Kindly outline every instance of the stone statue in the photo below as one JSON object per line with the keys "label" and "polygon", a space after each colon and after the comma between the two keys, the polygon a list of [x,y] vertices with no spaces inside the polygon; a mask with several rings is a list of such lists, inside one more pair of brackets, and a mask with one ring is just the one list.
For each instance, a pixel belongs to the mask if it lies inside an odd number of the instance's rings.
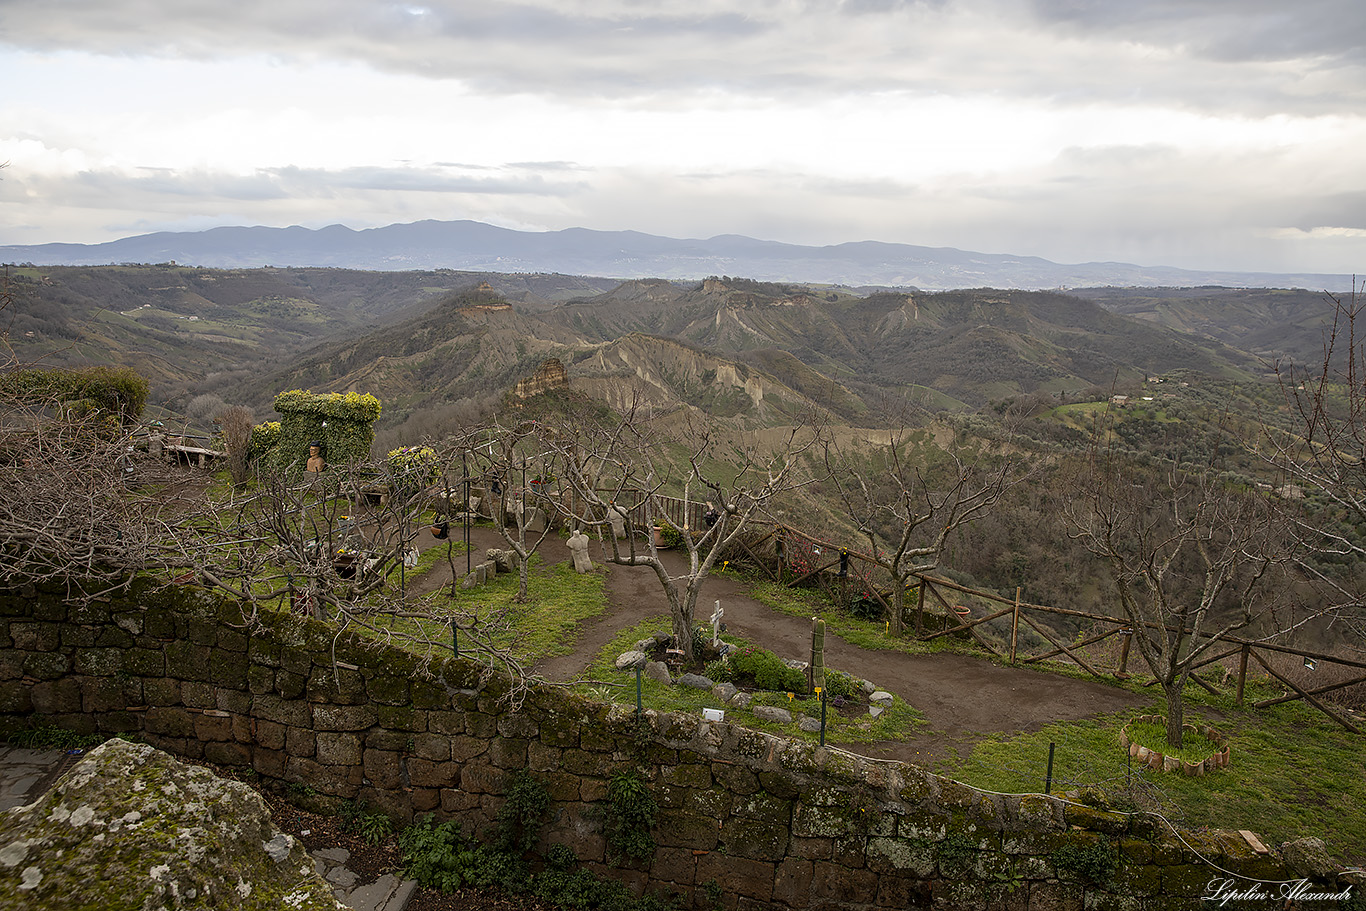
{"label": "stone statue", "polygon": [[589,573],[592,569],[592,563],[588,553],[590,539],[577,528],[568,540],[567,545],[573,556],[575,570],[579,573]]}
{"label": "stone statue", "polygon": [[608,510],[608,519],[610,523],[614,537],[621,540],[625,535],[625,513],[618,507],[612,504]]}
{"label": "stone statue", "polygon": [[326,464],[321,452],[321,442],[314,441],[309,444],[309,456],[307,460],[306,467],[306,472],[321,472],[325,470]]}

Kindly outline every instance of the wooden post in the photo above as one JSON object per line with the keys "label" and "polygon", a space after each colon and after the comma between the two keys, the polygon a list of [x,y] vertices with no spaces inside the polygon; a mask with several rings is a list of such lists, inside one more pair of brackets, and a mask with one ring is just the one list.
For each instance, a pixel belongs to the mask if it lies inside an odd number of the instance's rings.
{"label": "wooden post", "polygon": [[1244,691],[1250,646],[1245,644],[1241,648],[1239,671],[1237,689],[1236,704],[1242,707],[1244,700]]}
{"label": "wooden post", "polygon": [[1021,599],[1021,588],[1017,587],[1013,611],[1011,640],[1010,651],[1010,662],[1012,666],[1016,663],[1017,645],[1019,618]]}
{"label": "wooden post", "polygon": [[918,639],[923,636],[923,621],[926,580],[921,577],[918,589],[916,624],[916,635]]}
{"label": "wooden post", "polygon": [[1120,633],[1122,640],[1120,664],[1115,676],[1121,679],[1127,678],[1127,665],[1133,633],[1132,629],[1125,629],[1121,628]]}

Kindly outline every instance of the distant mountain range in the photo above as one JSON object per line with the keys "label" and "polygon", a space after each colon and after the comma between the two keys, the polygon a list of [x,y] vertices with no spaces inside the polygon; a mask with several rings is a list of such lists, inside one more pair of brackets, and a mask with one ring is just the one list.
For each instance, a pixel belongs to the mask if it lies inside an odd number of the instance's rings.
{"label": "distant mountain range", "polygon": [[1111,262],[1063,265],[1039,258],[867,241],[817,247],[758,240],[738,235],[722,235],[703,240],[676,239],[629,231],[599,231],[577,228],[551,232],[516,231],[472,221],[428,221],[355,231],[339,224],[323,228],[222,227],[198,232],[159,232],[98,244],[0,245],[0,262],[56,266],[171,262],[217,268],[248,268],[264,266],[323,267],[393,271],[447,269],[509,273],[553,273],[618,278],[694,279],[725,275],[769,281],[805,282],[847,286],[940,290],[986,287],[1026,289],[1052,289],[1089,286],[1158,287],[1306,288],[1312,290],[1349,290],[1352,277],[1336,274],[1217,272]]}

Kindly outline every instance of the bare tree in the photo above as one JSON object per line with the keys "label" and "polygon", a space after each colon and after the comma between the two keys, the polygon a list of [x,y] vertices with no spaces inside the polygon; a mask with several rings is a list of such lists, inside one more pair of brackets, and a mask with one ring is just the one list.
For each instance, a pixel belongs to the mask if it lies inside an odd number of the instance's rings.
{"label": "bare tree", "polygon": [[[1299,564],[1328,594],[1335,618],[1360,629],[1366,628],[1361,615],[1366,599],[1351,572],[1366,559],[1366,539],[1353,532],[1366,524],[1366,327],[1366,285],[1358,287],[1354,280],[1352,292],[1345,298],[1327,294],[1333,309],[1332,322],[1325,335],[1322,361],[1315,372],[1287,363],[1277,363],[1276,370],[1292,422],[1289,434],[1268,430],[1268,459],[1287,481],[1280,491],[1283,498],[1292,501],[1308,491],[1321,501],[1317,507],[1296,512],[1297,528],[1315,559],[1302,559]],[[1346,568],[1336,572],[1326,566],[1325,559]]]}
{"label": "bare tree", "polygon": [[[481,480],[492,502],[490,514],[500,535],[516,556],[519,579],[518,602],[525,602],[529,596],[529,570],[531,559],[551,530],[551,516],[559,511],[550,493],[557,483],[552,476],[556,453],[545,446],[540,425],[533,421],[521,421],[509,426],[496,422],[464,430],[442,446],[448,476],[459,465],[462,474],[471,474]],[[542,510],[543,521],[539,530],[530,529],[535,509]]]}
{"label": "bare tree", "polygon": [[[1108,564],[1114,592],[1135,644],[1165,694],[1168,744],[1180,748],[1183,737],[1183,690],[1196,668],[1223,636],[1252,627],[1261,618],[1273,618],[1290,589],[1279,575],[1291,552],[1282,519],[1269,495],[1231,490],[1213,472],[1172,470],[1146,476],[1109,449],[1098,448],[1078,475],[1067,513],[1076,537]],[[1273,621],[1272,634],[1286,624]]]}
{"label": "bare tree", "polygon": [[891,628],[895,635],[902,634],[905,593],[911,578],[935,569],[949,534],[989,512],[1013,482],[1015,467],[1010,458],[1002,458],[991,468],[981,457],[968,462],[956,453],[945,453],[936,467],[914,462],[908,448],[908,432],[904,429],[892,432],[887,442],[865,459],[852,449],[827,442],[824,448],[824,462],[841,507],[867,541],[873,561],[888,572],[893,582]]}
{"label": "bare tree", "polygon": [[[787,431],[775,446],[722,444],[708,426],[687,426],[682,441],[661,439],[632,407],[618,424],[594,427],[586,424],[544,432],[543,437],[558,453],[558,464],[573,495],[573,507],[565,511],[583,526],[598,529],[606,539],[606,560],[619,565],[648,567],[655,573],[670,609],[674,639],[690,663],[695,657],[692,640],[696,605],[703,584],[719,558],[777,498],[810,482],[799,468],[805,454],[821,438],[817,428],[809,421]],[[687,569],[674,576],[660,557],[660,548],[651,532],[657,526],[686,550]],[[680,465],[671,463],[664,455],[670,442],[688,446]],[[618,539],[611,529],[614,512],[626,526],[625,538]],[[714,507],[711,523],[699,521],[708,502]]]}

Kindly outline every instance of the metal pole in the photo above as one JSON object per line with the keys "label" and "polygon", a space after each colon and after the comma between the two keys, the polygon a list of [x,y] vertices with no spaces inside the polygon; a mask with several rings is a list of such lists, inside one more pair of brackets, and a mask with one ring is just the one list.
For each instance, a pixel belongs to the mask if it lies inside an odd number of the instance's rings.
{"label": "metal pole", "polygon": [[1050,741],[1044,794],[1049,794],[1051,791],[1051,787],[1053,775],[1054,753],[1055,743]]}
{"label": "metal pole", "polygon": [[456,621],[453,617],[451,621],[452,643],[454,658],[458,659],[460,656],[458,641],[458,626]]}
{"label": "metal pole", "polygon": [[636,718],[638,722],[642,714],[642,685],[641,678],[643,666],[643,662],[638,662],[635,667],[636,699]]}

